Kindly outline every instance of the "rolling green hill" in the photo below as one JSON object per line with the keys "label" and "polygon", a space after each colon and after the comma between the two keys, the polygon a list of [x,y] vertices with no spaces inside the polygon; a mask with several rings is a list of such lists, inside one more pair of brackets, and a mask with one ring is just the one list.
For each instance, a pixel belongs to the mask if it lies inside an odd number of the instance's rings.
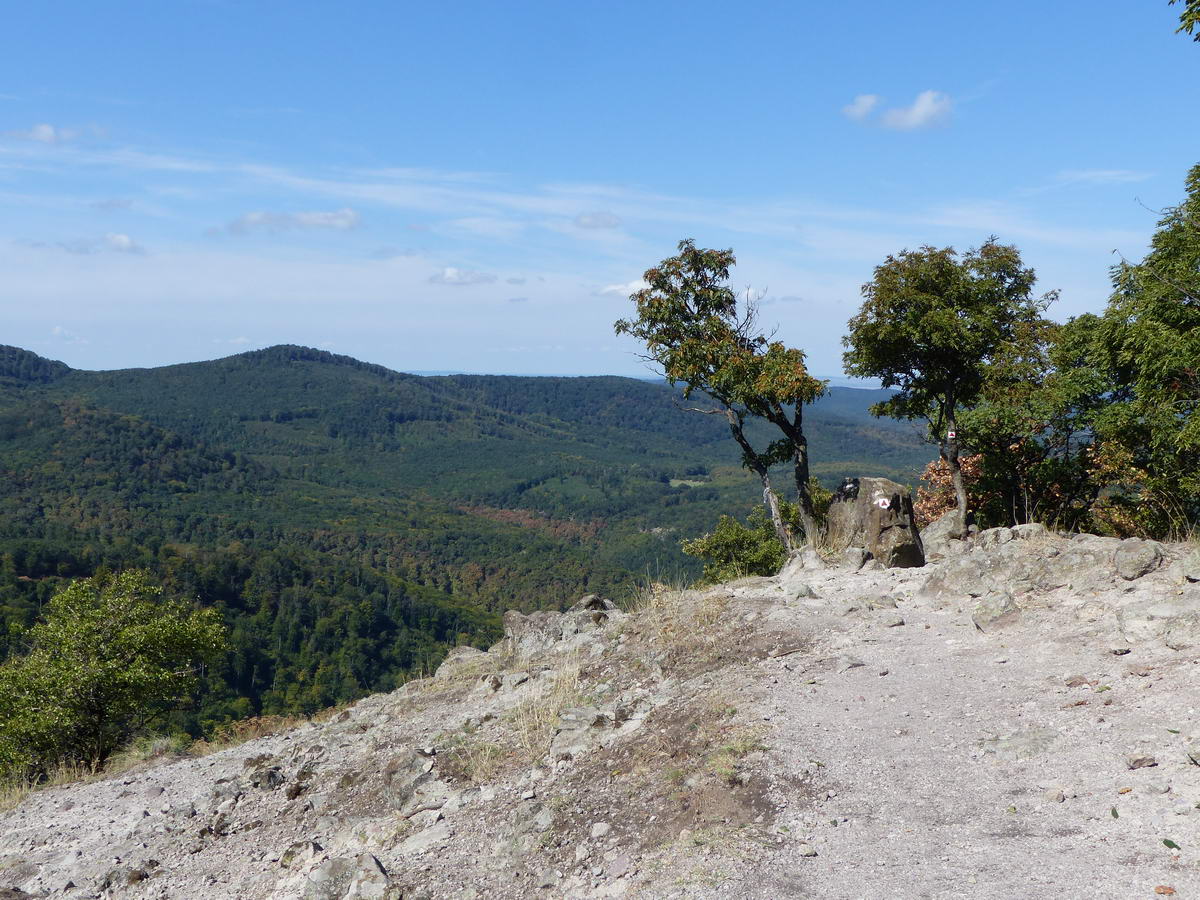
{"label": "rolling green hill", "polygon": [[[171,587],[222,609],[237,647],[223,670],[213,673],[200,711],[183,717],[191,728],[254,712],[306,711],[393,685],[409,673],[430,667],[450,644],[494,639],[502,610],[562,607],[588,590],[628,594],[640,579],[695,576],[696,562],[680,555],[678,541],[707,531],[721,513],[745,513],[758,494],[719,418],[681,411],[667,385],[625,378],[419,377],[308,348],[280,346],[208,362],[105,372],[79,371],[13,347],[0,350],[0,655],[63,578],[134,565],[152,568]],[[908,426],[871,419],[864,410],[883,393],[835,388],[807,413],[815,473],[830,484],[850,474],[883,474],[910,482],[931,454]]]}

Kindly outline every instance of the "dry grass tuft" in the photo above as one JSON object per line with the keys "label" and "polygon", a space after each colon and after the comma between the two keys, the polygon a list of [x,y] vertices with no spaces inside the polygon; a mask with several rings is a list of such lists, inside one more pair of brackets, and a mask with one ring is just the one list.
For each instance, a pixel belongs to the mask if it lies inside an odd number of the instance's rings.
{"label": "dry grass tuft", "polygon": [[499,743],[472,740],[463,736],[451,740],[438,754],[438,766],[441,771],[448,775],[469,781],[474,784],[483,784],[490,781],[505,768],[513,758],[513,752]]}
{"label": "dry grass tuft", "polygon": [[58,766],[40,780],[18,777],[0,783],[0,812],[6,812],[16,807],[30,794],[36,791],[94,779],[97,777],[89,767],[76,763],[66,763]]}
{"label": "dry grass tuft", "polygon": [[578,659],[572,656],[565,659],[559,667],[553,683],[547,690],[527,698],[515,707],[511,715],[520,748],[528,762],[536,762],[548,754],[561,711],[578,702],[580,666]]}
{"label": "dry grass tuft", "polygon": [[210,740],[201,739],[193,742],[188,748],[187,753],[192,756],[204,756],[236,746],[261,737],[277,734],[294,729],[310,721],[327,721],[345,707],[332,707],[314,714],[311,720],[302,717],[280,716],[258,716],[226,723],[218,727]]}
{"label": "dry grass tuft", "polygon": [[638,611],[640,637],[649,655],[647,662],[659,665],[663,671],[677,668],[686,663],[690,666],[703,666],[720,655],[724,648],[722,623],[732,596],[722,589],[716,588],[705,592],[661,590],[645,596]]}

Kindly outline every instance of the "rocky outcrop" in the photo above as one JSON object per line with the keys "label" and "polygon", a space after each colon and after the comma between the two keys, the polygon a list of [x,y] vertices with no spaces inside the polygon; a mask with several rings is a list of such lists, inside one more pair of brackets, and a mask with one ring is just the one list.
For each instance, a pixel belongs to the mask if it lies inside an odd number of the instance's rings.
{"label": "rocky outcrop", "polygon": [[[868,555],[853,568],[858,568],[869,558],[877,559],[885,568],[924,566],[925,558],[921,538],[915,523],[911,497],[907,489],[895,482],[882,478],[861,478],[847,483],[838,491],[830,507],[828,518],[830,540],[835,548],[862,548]],[[860,554],[854,553],[852,558],[858,562]]]}
{"label": "rocky outcrop", "polygon": [[486,652],[462,647],[449,655],[436,674],[282,732],[206,755],[151,762],[110,777],[37,791],[0,816],[0,897],[87,900],[400,900],[600,900],[763,900],[768,897],[941,896],[947,888],[978,897],[1043,897],[1050,873],[1078,897],[1141,896],[1158,883],[1191,897],[1200,892],[1200,872],[1173,858],[1200,816],[1200,738],[1189,716],[1200,654],[1200,567],[1191,547],[1049,532],[1028,525],[981,531],[951,556],[922,569],[830,566],[814,551],[797,552],[775,577],[754,577],[691,592],[653,591],[632,614],[592,594],[562,613],[508,614],[505,638]]}

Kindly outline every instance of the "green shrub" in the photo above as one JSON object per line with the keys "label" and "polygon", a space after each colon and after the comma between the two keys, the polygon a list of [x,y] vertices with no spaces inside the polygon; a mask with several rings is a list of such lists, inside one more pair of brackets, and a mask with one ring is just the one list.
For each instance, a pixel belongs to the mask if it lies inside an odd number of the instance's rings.
{"label": "green shrub", "polygon": [[[705,560],[701,583],[713,584],[748,576],[768,576],[776,574],[786,559],[787,555],[764,508],[756,505],[749,514],[745,523],[731,516],[721,516],[714,530],[700,538],[682,542],[683,553]],[[817,528],[824,530],[834,494],[815,479],[810,479],[809,490],[813,503]],[[799,506],[783,500],[779,506],[786,525],[796,534],[800,525]]]}
{"label": "green shrub", "polygon": [[150,582],[147,572],[136,570],[117,575],[102,575],[75,582],[49,600],[43,621],[28,631],[29,653],[11,658],[0,667],[0,778],[37,779],[59,766],[78,764],[96,770],[122,743],[195,689],[200,665],[226,651],[225,631],[217,613],[162,596],[162,590]]}

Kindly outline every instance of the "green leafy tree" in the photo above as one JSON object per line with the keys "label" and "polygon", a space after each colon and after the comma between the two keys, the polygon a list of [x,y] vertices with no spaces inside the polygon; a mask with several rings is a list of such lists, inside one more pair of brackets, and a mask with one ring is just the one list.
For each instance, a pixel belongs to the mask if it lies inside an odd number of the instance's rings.
{"label": "green leafy tree", "polygon": [[994,238],[960,256],[953,248],[924,247],[888,257],[862,289],[864,301],[843,342],[848,349],[843,358],[846,372],[854,376],[879,378],[885,388],[897,389],[892,398],[871,408],[874,415],[927,420],[930,440],[937,444],[950,472],[956,499],[958,534],[966,529],[967,499],[959,458],[970,437],[961,432],[961,413],[975,404],[984,387],[990,365],[1020,337],[1020,326],[1037,321],[1055,294],[1034,298],[1032,291],[1037,276],[1023,265],[1017,248],[1001,244]]}
{"label": "green leafy tree", "polygon": [[1200,365],[1200,168],[1198,164],[1187,173],[1185,201],[1164,211],[1148,253],[1140,263],[1123,262],[1112,270],[1114,292],[1097,326],[1096,352],[1099,365],[1109,371],[1115,386],[1110,403],[1098,418],[1096,430],[1102,465],[1115,490],[1110,500],[1129,509],[1137,529],[1165,533],[1185,531],[1200,519]]}
{"label": "green leafy tree", "polygon": [[202,664],[226,652],[225,631],[215,610],[200,610],[187,603],[165,598],[144,571],[133,570],[114,576],[99,576],[74,582],[51,599],[42,622],[29,629],[29,652],[0,665],[0,772],[32,778],[61,763],[84,764],[94,769],[135,732],[195,689]]}
{"label": "green leafy tree", "polygon": [[[814,507],[810,491],[808,444],[803,425],[804,406],[824,393],[826,384],[808,374],[804,352],[760,333],[754,302],[748,295],[743,303],[729,284],[729,270],[736,263],[732,250],[699,249],[691,239],[679,243],[679,254],[646,271],[643,277],[648,286],[630,296],[637,309],[637,318],[615,322],[616,333],[632,335],[646,343],[649,359],[659,366],[672,386],[682,384],[685,399],[700,391],[717,402],[718,408],[692,408],[698,411],[726,416],[733,438],[742,450],[743,464],[758,476],[763,486],[764,503],[781,544],[790,550],[794,544],[770,481],[770,466],[790,461],[794,471],[801,528],[809,537],[815,533]],[[779,429],[783,436],[763,449],[754,448],[746,433],[747,418],[761,417]]]}
{"label": "green leafy tree", "polygon": [[980,520],[991,526],[1039,521],[1068,532],[1085,525],[1100,488],[1093,476],[1092,439],[1096,417],[1107,404],[1112,392],[1111,378],[1092,362],[1097,316],[1087,314],[1062,325],[1041,317],[1016,324],[1014,340],[1006,343],[989,364],[977,404],[960,414],[961,428],[969,435],[980,464],[971,494]]}
{"label": "green leafy tree", "polygon": [[1186,33],[1193,36],[1194,40],[1200,42],[1200,0],[1168,0],[1171,6],[1183,1],[1183,9],[1180,14],[1180,25],[1176,33]]}

